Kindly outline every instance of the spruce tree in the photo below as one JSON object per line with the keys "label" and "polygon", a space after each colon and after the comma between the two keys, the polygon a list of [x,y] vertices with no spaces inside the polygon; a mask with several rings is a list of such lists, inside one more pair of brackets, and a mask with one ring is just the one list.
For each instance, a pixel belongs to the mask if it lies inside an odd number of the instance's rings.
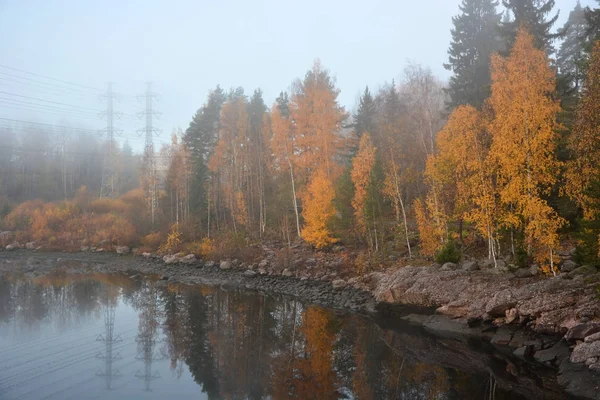
{"label": "spruce tree", "polygon": [[555,5],[555,0],[503,0],[504,7],[509,10],[513,17],[510,21],[502,23],[500,31],[503,37],[506,41],[506,49],[511,49],[515,41],[519,29],[522,25],[534,38],[536,47],[540,49],[544,49],[549,55],[554,53],[553,41],[562,37],[564,32],[560,31],[554,33],[550,33],[552,28],[559,16],[558,12],[553,16],[547,19],[552,12]]}
{"label": "spruce tree", "polygon": [[208,171],[207,164],[208,159],[216,143],[218,134],[221,107],[225,100],[225,93],[218,85],[215,90],[209,92],[208,99],[206,103],[197,111],[192,120],[183,137],[183,141],[190,153],[193,166],[193,172],[190,187],[191,196],[192,200],[190,205],[194,214],[198,215],[205,215],[203,208],[206,203],[206,198],[205,183]]}
{"label": "spruce tree", "polygon": [[373,133],[375,128],[376,105],[368,87],[366,87],[364,92],[360,99],[358,108],[356,112],[353,116],[354,122],[354,130],[357,138],[359,139],[364,132]]}
{"label": "spruce tree", "polygon": [[584,10],[578,0],[575,8],[570,12],[568,20],[562,29],[565,35],[564,39],[557,53],[556,62],[558,69],[559,75],[564,82],[564,90],[579,92],[584,75],[583,66],[585,59],[584,42],[581,40],[585,37],[588,26]]}
{"label": "spruce tree", "polygon": [[596,0],[599,5],[599,7],[595,8],[586,7],[584,11],[587,24],[587,28],[585,38],[588,44],[587,48],[588,52],[591,52],[593,41],[600,40],[600,0]]}
{"label": "spruce tree", "polygon": [[443,66],[454,74],[450,79],[448,92],[450,96],[449,107],[454,108],[460,105],[468,104],[479,108],[489,96],[491,80],[490,75],[490,57],[495,52],[501,50],[502,44],[498,32],[501,16],[497,11],[498,2],[494,0],[463,0],[459,7],[462,14],[453,17],[452,41],[448,50],[449,62]]}

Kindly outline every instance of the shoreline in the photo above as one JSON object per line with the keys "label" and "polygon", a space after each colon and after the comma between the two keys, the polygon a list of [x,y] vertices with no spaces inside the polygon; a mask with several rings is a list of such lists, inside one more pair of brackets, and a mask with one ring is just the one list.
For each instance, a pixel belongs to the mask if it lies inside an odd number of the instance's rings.
{"label": "shoreline", "polygon": [[[365,315],[381,326],[394,330],[407,326],[415,326],[427,333],[443,340],[457,341],[466,345],[473,341],[483,343],[504,354],[511,365],[518,362],[551,369],[555,374],[556,381],[568,394],[577,398],[600,399],[599,371],[588,367],[585,362],[571,363],[573,345],[587,337],[586,332],[572,332],[583,328],[578,323],[568,332],[539,329],[527,319],[511,321],[468,317],[469,313],[443,312],[449,309],[448,304],[436,304],[427,290],[420,290],[420,297],[410,293],[421,274],[427,271],[428,275],[449,281],[449,276],[456,275],[472,282],[476,276],[454,271],[435,270],[430,267],[403,267],[393,274],[374,273],[361,280],[339,283],[340,279],[315,279],[260,270],[248,269],[246,265],[227,260],[223,265],[191,259],[169,264],[158,258],[124,255],[120,256],[113,253],[87,253],[37,252],[29,250],[18,250],[10,252],[0,252],[0,274],[15,273],[34,278],[61,271],[71,274],[89,274],[93,273],[124,274],[133,279],[151,275],[158,276],[160,285],[180,284],[217,286],[226,290],[249,290],[294,297],[303,302]],[[410,286],[401,293],[398,285],[386,289],[385,282],[396,282]],[[381,301],[382,293],[393,296],[393,302]],[[373,280],[379,280],[372,290],[365,290],[368,281],[373,285]],[[496,311],[506,306],[514,306],[516,301],[510,300]],[[596,321],[586,322],[593,327]],[[535,283],[549,280],[535,279]],[[465,307],[454,307],[464,312]],[[496,298],[501,289],[491,297]],[[571,332],[570,341],[565,338]],[[444,290],[439,287],[435,291]]]}

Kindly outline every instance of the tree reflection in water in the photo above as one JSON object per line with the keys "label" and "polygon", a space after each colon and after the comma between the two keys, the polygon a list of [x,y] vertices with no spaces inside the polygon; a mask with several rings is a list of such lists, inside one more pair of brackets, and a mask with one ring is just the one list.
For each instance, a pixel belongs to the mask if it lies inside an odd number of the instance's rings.
{"label": "tree reflection in water", "polygon": [[[136,341],[138,364],[136,376],[142,379],[146,390],[151,388],[151,382],[159,376],[154,366],[169,364],[174,380],[189,375],[209,399],[336,399],[341,398],[380,399],[479,399],[491,395],[488,378],[440,366],[419,358],[420,351],[426,354],[434,345],[425,341],[433,340],[406,333],[385,330],[361,316],[336,313],[316,306],[307,306],[294,299],[239,291],[226,291],[209,287],[187,287],[170,285],[154,280],[133,280],[120,276],[74,276],[54,275],[35,280],[0,277],[0,332],[9,326],[15,329],[35,329],[36,325],[47,323],[60,324],[64,330],[77,324],[81,316],[92,315],[105,319],[110,329],[103,333],[114,340],[114,309],[125,303],[136,310],[138,318]],[[496,399],[511,398],[497,390]],[[110,365],[105,373],[111,378],[114,374]],[[152,384],[160,385],[164,378]]]}

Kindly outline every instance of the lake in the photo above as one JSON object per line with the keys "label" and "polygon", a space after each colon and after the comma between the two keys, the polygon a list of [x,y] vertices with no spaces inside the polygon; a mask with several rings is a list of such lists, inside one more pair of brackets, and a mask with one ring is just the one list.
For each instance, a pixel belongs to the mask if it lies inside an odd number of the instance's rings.
{"label": "lake", "polygon": [[0,276],[0,399],[263,399],[515,399],[526,398],[510,392],[510,377],[492,356],[480,356],[466,344],[428,336],[418,329],[404,328],[384,329],[369,318],[304,304],[294,299],[251,292],[221,290],[213,287],[188,287],[171,285],[157,279],[98,274],[81,276],[54,274],[34,279]]}

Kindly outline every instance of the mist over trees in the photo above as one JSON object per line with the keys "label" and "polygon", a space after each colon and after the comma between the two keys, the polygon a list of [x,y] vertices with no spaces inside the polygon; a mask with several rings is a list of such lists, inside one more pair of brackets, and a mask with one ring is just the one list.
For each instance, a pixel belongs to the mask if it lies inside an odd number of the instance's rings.
{"label": "mist over trees", "polygon": [[[75,196],[82,185],[93,199],[100,191],[104,144],[83,131],[61,142],[61,131],[25,125],[18,131],[6,126],[0,130],[0,208],[6,229],[22,229],[35,237],[36,224],[16,224],[18,220],[52,219],[35,206],[18,204],[38,198],[64,209],[73,206],[77,211],[63,214],[66,220],[100,212],[127,220],[135,232],[126,242],[154,250],[159,247],[168,252],[185,249],[205,256],[266,241],[277,241],[288,246],[301,239],[318,249],[326,249],[337,243],[367,249],[374,259],[384,260],[388,254],[432,257],[447,248],[482,249],[494,261],[504,253],[538,265],[548,273],[556,273],[555,260],[562,235],[581,236],[582,253],[593,259],[598,250],[597,202],[600,197],[595,170],[599,160],[595,149],[598,67],[598,8],[584,9],[577,1],[564,27],[555,27],[558,16],[553,0],[462,0],[459,14],[454,17],[446,67],[453,74],[447,84],[423,65],[408,64],[399,79],[365,88],[354,110],[347,110],[337,101],[341,90],[331,72],[317,60],[304,76],[296,80],[275,99],[265,99],[260,88],[249,92],[240,87],[226,90],[218,86],[211,90],[185,130],[173,133],[172,141],[158,152],[160,188],[156,225],[148,225],[146,213],[134,218],[122,198],[105,199],[102,205]],[[117,150],[119,193],[145,210],[148,200],[138,157],[126,146]],[[81,233],[71,233],[69,241],[92,240]],[[115,236],[102,238],[114,244],[124,244]],[[61,241],[57,228],[53,240]],[[49,239],[37,233],[38,240]]]}

